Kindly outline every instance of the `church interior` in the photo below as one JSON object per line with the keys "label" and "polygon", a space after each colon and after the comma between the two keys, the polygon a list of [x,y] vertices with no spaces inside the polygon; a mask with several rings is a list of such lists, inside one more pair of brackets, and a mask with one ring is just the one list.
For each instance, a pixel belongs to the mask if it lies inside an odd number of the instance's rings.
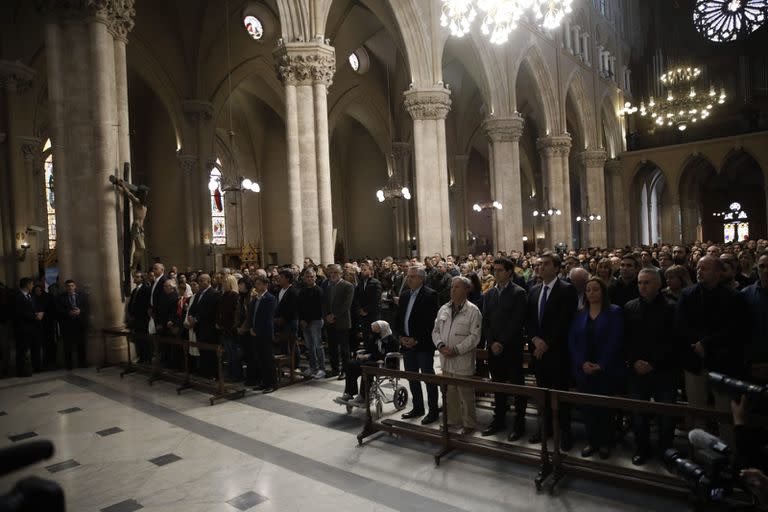
{"label": "church interior", "polygon": [[[346,391],[344,381],[311,379],[282,387],[269,396],[249,392],[210,406],[206,392],[177,390],[177,383],[130,370],[139,349],[124,335],[132,273],[160,263],[180,274],[312,264],[470,254],[529,254],[585,248],[631,248],[756,241],[768,238],[768,4],[757,0],[3,0],[0,9],[0,286],[15,291],[23,278],[61,287],[70,278],[89,298],[88,367],[0,379],[0,453],[29,440],[51,440],[55,455],[0,477],[0,493],[8,493],[23,476],[53,480],[63,489],[67,508],[74,511],[397,510],[686,510],[689,503],[659,459],[646,464],[642,478],[659,488],[615,485],[606,475],[632,469],[630,448],[619,449],[599,471],[566,472],[553,493],[538,490],[538,477],[555,462],[537,463],[546,453],[521,440],[513,456],[487,456],[467,448],[436,459],[440,434],[403,436],[383,430],[358,442],[372,409],[341,407],[332,399]],[[0,338],[12,345],[11,322],[2,321]],[[537,422],[531,394],[527,418],[529,434]],[[492,418],[478,397],[478,424]],[[385,402],[382,417],[401,415]]]}

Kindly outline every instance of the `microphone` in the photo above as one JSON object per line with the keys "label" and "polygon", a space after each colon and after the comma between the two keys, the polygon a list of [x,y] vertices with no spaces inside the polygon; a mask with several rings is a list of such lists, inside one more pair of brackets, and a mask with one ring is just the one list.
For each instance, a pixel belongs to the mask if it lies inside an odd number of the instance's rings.
{"label": "microphone", "polygon": [[40,440],[7,447],[0,450],[0,476],[4,475],[51,457],[54,452],[54,446],[50,441],[44,440]]}
{"label": "microphone", "polygon": [[690,443],[695,447],[699,449],[710,449],[720,454],[726,455],[730,452],[729,446],[720,439],[701,429],[694,429],[689,432],[688,438]]}

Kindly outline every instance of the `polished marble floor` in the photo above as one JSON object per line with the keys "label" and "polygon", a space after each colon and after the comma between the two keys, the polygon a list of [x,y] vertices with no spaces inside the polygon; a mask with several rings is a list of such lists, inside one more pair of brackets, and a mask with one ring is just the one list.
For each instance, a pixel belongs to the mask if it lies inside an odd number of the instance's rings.
{"label": "polished marble floor", "polygon": [[130,512],[135,510],[201,512],[250,510],[257,511],[484,511],[547,510],[555,511],[686,510],[684,503],[581,479],[566,479],[555,496],[536,492],[532,483],[537,468],[459,452],[436,468],[433,463],[434,445],[380,434],[359,448],[355,437],[362,425],[362,410],[349,415],[331,400],[343,391],[343,382],[324,380],[283,388],[270,395],[255,395],[209,407],[206,395],[190,390],[178,397],[173,384],[160,382],[148,387],[146,377],[134,373],[121,380],[116,367],[98,373],[94,370],[44,373],[29,379],[0,380],[0,448],[33,439],[50,439],[57,449],[52,458],[0,479],[0,492],[7,492],[17,478],[31,474],[54,480],[65,489],[68,511]]}

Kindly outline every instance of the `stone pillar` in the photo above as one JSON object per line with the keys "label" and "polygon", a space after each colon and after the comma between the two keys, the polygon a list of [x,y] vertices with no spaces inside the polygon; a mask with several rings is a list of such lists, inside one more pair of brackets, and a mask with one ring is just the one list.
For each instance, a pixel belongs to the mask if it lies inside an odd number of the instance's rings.
{"label": "stone pillar", "polygon": [[597,65],[598,69],[598,73],[603,73],[604,69],[604,47],[600,45],[599,44],[596,48],[597,51],[596,56]]}
{"label": "stone pillar", "polygon": [[607,248],[607,218],[604,164],[606,160],[606,152],[600,148],[596,150],[585,150],[580,155],[581,161],[585,167],[587,198],[587,210],[581,215],[598,214],[602,217],[602,221],[595,221],[587,223],[588,241],[587,245]]}
{"label": "stone pillar", "polygon": [[[48,18],[46,24],[46,56],[57,185],[57,219],[58,223],[57,252],[62,279],[73,278],[91,297],[91,326],[95,335],[100,329],[122,325],[123,309],[120,285],[122,281],[118,225],[122,217],[118,200],[119,194],[109,182],[109,176],[122,171],[117,165],[116,154],[121,159],[129,154],[125,141],[120,143],[120,127],[126,137],[129,132],[126,117],[121,125],[119,109],[124,108],[121,86],[117,82],[126,72],[119,47],[114,44],[118,26],[123,38],[132,27],[135,13],[133,0],[104,0],[97,2],[71,2],[62,0],[46,2]],[[94,363],[102,357],[100,336],[92,336],[89,342],[89,360]]]}
{"label": "stone pillar", "polygon": [[580,26],[577,25],[572,26],[573,54],[577,56],[581,54]]}
{"label": "stone pillar", "polygon": [[333,47],[319,42],[304,43],[300,42],[283,44],[282,40],[274,52],[278,74],[286,89],[286,98],[289,186],[289,221],[291,228],[293,262],[300,264],[304,257],[311,257],[315,262],[332,263],[334,251],[332,233],[333,229],[328,124],[327,89],[335,73],[335,51]]}
{"label": "stone pillar", "polygon": [[455,234],[455,252],[459,254],[465,254],[468,252],[467,239],[469,206],[467,202],[467,173],[468,169],[469,155],[456,155],[454,158],[454,184],[451,191],[454,196],[454,208],[456,233]]}
{"label": "stone pillar", "polygon": [[[23,99],[25,94],[31,87],[35,71],[19,62],[0,61],[0,89],[5,89],[7,119],[5,125],[8,148],[8,157],[7,166],[3,164],[3,173],[1,185],[0,199],[3,203],[3,220],[6,224],[3,230],[3,263],[11,285],[17,282],[20,277],[37,275],[36,258],[31,257],[38,250],[36,244],[32,243],[24,262],[19,262],[16,256],[20,246],[27,238],[26,228],[30,223],[33,207],[28,202],[31,177],[25,170],[25,156],[22,135],[19,131],[18,123],[23,117],[24,104]],[[21,148],[16,144],[22,144]]]}
{"label": "stone pillar", "polygon": [[188,263],[194,267],[212,267],[213,260],[209,260],[209,251],[207,245],[212,239],[212,228],[210,210],[210,191],[207,186],[209,179],[209,174],[215,163],[216,157],[212,156],[215,128],[213,120],[214,108],[213,104],[207,101],[198,99],[190,99],[182,102],[182,108],[188,122],[193,127],[196,134],[196,144],[197,154],[188,153],[196,157],[197,165],[192,168],[189,176],[190,188],[190,197],[204,206],[198,209],[196,215],[192,215],[190,221],[193,235],[192,254],[192,260]]}
{"label": "stone pillar", "polygon": [[491,181],[492,201],[499,201],[502,206],[501,210],[493,209],[494,225],[494,240],[495,252],[504,251],[508,253],[515,251],[523,251],[523,227],[520,167],[519,142],[523,129],[523,117],[517,113],[512,117],[505,119],[490,119],[484,122],[483,126],[489,140],[489,154],[491,162]]}
{"label": "stone pillar", "polygon": [[20,231],[30,246],[26,254],[25,261],[19,263],[20,275],[37,276],[39,269],[39,252],[48,247],[43,233],[26,233],[26,227],[33,224],[38,225],[42,222],[39,216],[41,211],[39,187],[34,186],[39,183],[41,187],[44,179],[39,175],[42,168],[42,140],[32,137],[19,137],[21,153],[24,159],[23,175],[21,176],[15,191],[16,206],[24,210],[25,225],[20,227]]}
{"label": "stone pillar", "polygon": [[622,162],[618,159],[608,159],[605,164],[605,170],[607,182],[606,190],[608,190],[608,211],[605,219],[608,229],[608,244],[613,248],[630,243],[629,210],[629,202],[623,190]]}
{"label": "stone pillar", "polygon": [[552,247],[559,243],[565,243],[570,249],[573,244],[571,213],[568,157],[571,145],[571,137],[567,134],[537,138],[537,147],[541,159],[544,172],[544,183],[546,191],[545,198],[548,208],[561,209],[562,215],[555,215],[548,219],[549,224],[548,245]]}
{"label": "stone pillar", "polygon": [[563,31],[564,38],[563,42],[564,46],[569,52],[573,52],[571,32],[570,21],[566,19],[564,22],[564,33]]}
{"label": "stone pillar", "polygon": [[450,253],[451,243],[448,180],[445,140],[445,119],[450,109],[450,91],[442,86],[430,88],[410,89],[404,93],[404,104],[414,122],[415,187],[417,238],[419,256],[423,257],[439,252],[444,255]]}
{"label": "stone pillar", "polygon": [[616,65],[616,58],[615,56],[611,56],[609,57],[608,58],[608,71],[610,75],[612,80],[616,82],[617,80],[615,69]]}
{"label": "stone pillar", "polygon": [[[197,187],[200,184],[193,177],[197,175],[198,165],[198,157],[190,154],[178,154],[177,158],[179,166],[179,170],[182,175],[182,187],[185,197],[190,198],[196,195],[193,191],[193,187]],[[180,219],[180,228],[183,230],[186,249],[186,253],[189,259],[185,263],[191,266],[196,266],[197,261],[194,256],[197,251],[197,247],[196,240],[198,239],[195,228],[196,222],[189,216],[185,215],[183,220]],[[205,205],[209,205],[206,201]]]}
{"label": "stone pillar", "polygon": [[589,39],[589,33],[586,32],[581,35],[582,39],[582,46],[581,44],[582,51],[582,55],[584,63],[588,66],[592,65],[591,64],[590,54]]}
{"label": "stone pillar", "polygon": [[[396,213],[397,233],[397,237],[395,241],[396,255],[409,255],[410,237],[410,226],[409,217],[410,201],[404,199],[398,206]],[[392,142],[392,161],[393,171],[403,185],[408,187],[413,192],[413,188],[408,179],[408,169],[411,157],[411,144],[407,142]]]}

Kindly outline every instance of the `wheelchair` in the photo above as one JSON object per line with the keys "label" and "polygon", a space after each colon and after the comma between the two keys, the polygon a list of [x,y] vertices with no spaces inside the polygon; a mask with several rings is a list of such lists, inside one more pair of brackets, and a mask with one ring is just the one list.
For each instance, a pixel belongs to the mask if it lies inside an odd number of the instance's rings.
{"label": "wheelchair", "polygon": [[[401,411],[407,406],[409,398],[408,389],[400,383],[399,377],[390,377],[374,376],[369,388],[368,400],[374,402],[374,418],[378,419],[383,415],[383,404],[393,404],[396,411]],[[383,360],[376,361],[379,368],[400,369],[400,362],[404,356],[399,352],[388,352]],[[354,408],[362,409],[366,408],[367,403],[350,400],[343,400],[340,396],[333,400],[338,404],[346,407],[347,414],[351,414]],[[357,350],[356,355],[366,354],[366,350]]]}

